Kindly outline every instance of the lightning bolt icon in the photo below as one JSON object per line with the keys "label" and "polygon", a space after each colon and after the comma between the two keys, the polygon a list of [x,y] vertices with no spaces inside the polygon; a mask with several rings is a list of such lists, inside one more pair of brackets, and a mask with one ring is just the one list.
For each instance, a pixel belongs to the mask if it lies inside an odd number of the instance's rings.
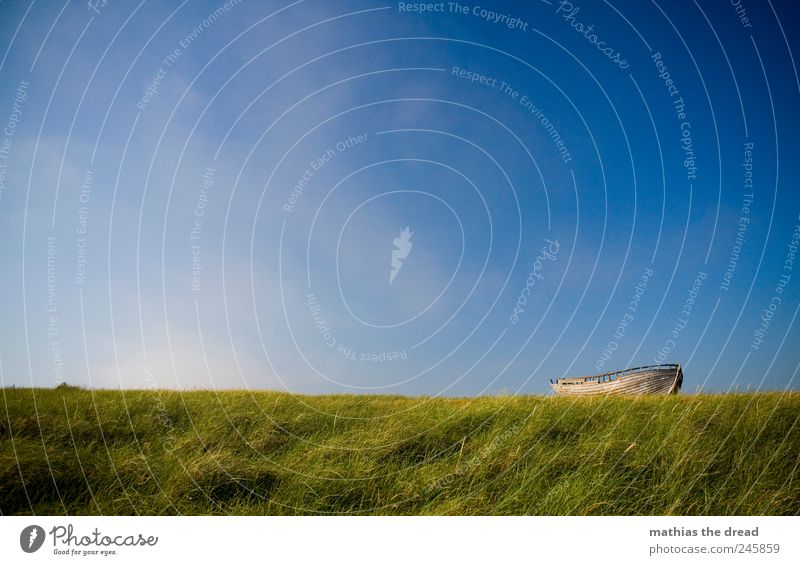
{"label": "lightning bolt icon", "polygon": [[31,548],[34,542],[38,536],[38,528],[34,527],[31,531],[30,533],[29,540],[29,549]]}
{"label": "lightning bolt icon", "polygon": [[403,260],[407,258],[413,245],[410,240],[413,233],[407,225],[405,228],[401,230],[399,237],[393,240],[394,248],[392,252],[391,267],[389,279],[389,284],[392,284],[403,264]]}

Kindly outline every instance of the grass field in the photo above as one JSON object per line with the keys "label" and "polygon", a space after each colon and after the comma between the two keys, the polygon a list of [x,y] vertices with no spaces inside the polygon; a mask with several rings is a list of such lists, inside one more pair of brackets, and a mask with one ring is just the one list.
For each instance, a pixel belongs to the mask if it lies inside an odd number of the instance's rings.
{"label": "grass field", "polygon": [[294,514],[298,513],[626,515],[631,514],[795,515],[800,513],[800,392],[579,400],[544,397],[486,397],[475,399],[432,399],[383,396],[298,396],[269,392],[98,391],[75,389],[11,389],[3,389],[0,417],[0,513],[5,514]]}

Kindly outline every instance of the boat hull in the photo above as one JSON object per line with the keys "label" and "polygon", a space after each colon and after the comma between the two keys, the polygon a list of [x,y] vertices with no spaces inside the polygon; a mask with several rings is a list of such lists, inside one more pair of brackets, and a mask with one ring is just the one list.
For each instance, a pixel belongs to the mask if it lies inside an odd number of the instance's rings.
{"label": "boat hull", "polygon": [[551,386],[557,394],[573,396],[592,396],[677,394],[682,384],[683,374],[680,365],[658,365],[660,366],[641,367],[618,372],[588,377],[570,378],[561,378],[551,382]]}

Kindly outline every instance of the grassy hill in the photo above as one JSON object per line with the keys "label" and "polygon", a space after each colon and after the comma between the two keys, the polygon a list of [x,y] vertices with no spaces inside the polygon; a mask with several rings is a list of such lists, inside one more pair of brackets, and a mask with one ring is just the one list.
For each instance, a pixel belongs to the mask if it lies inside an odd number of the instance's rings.
{"label": "grassy hill", "polygon": [[579,400],[543,397],[489,397],[474,399],[434,399],[381,396],[298,396],[269,392],[98,391],[74,389],[2,389],[0,416],[0,513],[5,514],[280,514],[307,513],[464,514],[800,514],[800,392]]}

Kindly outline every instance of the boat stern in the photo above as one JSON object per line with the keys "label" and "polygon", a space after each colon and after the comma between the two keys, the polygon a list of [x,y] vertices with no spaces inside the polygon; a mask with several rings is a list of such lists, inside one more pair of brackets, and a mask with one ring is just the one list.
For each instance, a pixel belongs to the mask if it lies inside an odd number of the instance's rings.
{"label": "boat stern", "polygon": [[668,394],[677,394],[682,386],[683,378],[683,373],[682,368],[680,364],[677,364],[675,378],[671,387]]}

